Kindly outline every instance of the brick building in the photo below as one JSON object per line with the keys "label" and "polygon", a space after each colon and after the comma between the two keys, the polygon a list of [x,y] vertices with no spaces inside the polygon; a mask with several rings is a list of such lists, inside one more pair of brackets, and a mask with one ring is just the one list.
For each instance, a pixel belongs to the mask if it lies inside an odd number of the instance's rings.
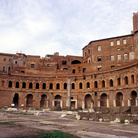
{"label": "brick building", "polygon": [[40,56],[26,55],[22,53],[10,54],[4,53],[0,53],[0,105],[1,107],[14,105],[16,107],[48,108],[60,106],[63,110],[67,107],[74,109],[83,109],[85,108],[90,109],[93,107],[106,107],[129,106],[138,106],[138,39],[138,12],[133,14],[133,30],[131,34],[98,40],[92,41],[82,49],[83,51],[83,56],[60,56],[58,52],[54,53],[54,55],[47,55],[41,59]]}

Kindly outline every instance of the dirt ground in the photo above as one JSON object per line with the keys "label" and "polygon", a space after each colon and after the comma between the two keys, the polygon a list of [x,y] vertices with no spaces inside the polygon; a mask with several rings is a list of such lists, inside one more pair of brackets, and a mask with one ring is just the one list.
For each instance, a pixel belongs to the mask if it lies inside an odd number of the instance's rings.
{"label": "dirt ground", "polygon": [[0,138],[1,138],[22,137],[27,138],[27,136],[33,135],[37,134],[41,132],[51,132],[55,130],[57,130],[72,134],[82,138],[92,138],[90,137],[99,138],[130,138],[137,138],[138,136],[138,125],[130,124],[127,125],[119,123],[96,122],[92,121],[84,120],[76,120],[76,117],[73,115],[68,115],[67,116],[65,112],[47,112],[43,115],[34,115],[35,111],[31,111],[31,114],[29,116],[28,113],[22,113],[14,112],[14,113],[2,111],[0,113]]}

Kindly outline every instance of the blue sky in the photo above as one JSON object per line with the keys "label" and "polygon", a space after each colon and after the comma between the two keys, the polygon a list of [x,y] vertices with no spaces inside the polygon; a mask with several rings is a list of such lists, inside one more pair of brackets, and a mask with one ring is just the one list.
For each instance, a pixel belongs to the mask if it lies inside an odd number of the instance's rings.
{"label": "blue sky", "polygon": [[73,55],[82,56],[82,48],[90,42],[90,41],[105,38],[117,36],[130,34],[133,27],[132,19],[133,13],[138,11],[138,0],[76,0],[0,0],[0,52],[11,53],[21,52],[30,55],[39,55],[44,57],[47,54],[52,54],[55,52],[59,52],[60,55]]}

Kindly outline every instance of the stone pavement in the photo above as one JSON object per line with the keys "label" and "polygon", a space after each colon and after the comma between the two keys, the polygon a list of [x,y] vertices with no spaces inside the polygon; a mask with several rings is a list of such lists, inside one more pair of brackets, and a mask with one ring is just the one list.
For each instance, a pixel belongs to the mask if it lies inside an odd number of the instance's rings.
{"label": "stone pavement", "polygon": [[[75,116],[73,115],[66,115],[66,113],[64,112],[47,112],[43,115],[34,115],[16,114],[12,114],[8,113],[0,112],[0,121],[14,121],[17,123],[16,124],[25,126],[26,128],[30,128],[49,131],[50,130],[58,130],[72,134],[76,135],[82,138],[88,138],[92,137],[97,138],[138,138],[138,125],[130,124],[127,125],[119,123],[98,122],[94,121],[80,120],[76,120]],[[0,129],[0,134],[2,133]]]}

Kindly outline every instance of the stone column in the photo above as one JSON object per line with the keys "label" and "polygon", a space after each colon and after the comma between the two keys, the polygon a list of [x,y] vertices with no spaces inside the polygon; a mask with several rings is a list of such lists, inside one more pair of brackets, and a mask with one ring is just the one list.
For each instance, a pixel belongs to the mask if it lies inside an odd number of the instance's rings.
{"label": "stone column", "polygon": [[109,99],[107,97],[107,107],[109,107]]}
{"label": "stone column", "polygon": [[71,80],[69,78],[68,83],[68,97],[67,106],[70,110],[71,106]]}
{"label": "stone column", "polygon": [[85,103],[83,99],[82,104],[82,109],[86,108],[85,107]]}
{"label": "stone column", "polygon": [[113,102],[114,107],[116,107],[116,99],[114,99]]}
{"label": "stone column", "polygon": [[128,105],[129,107],[131,103],[131,99],[128,98]]}

